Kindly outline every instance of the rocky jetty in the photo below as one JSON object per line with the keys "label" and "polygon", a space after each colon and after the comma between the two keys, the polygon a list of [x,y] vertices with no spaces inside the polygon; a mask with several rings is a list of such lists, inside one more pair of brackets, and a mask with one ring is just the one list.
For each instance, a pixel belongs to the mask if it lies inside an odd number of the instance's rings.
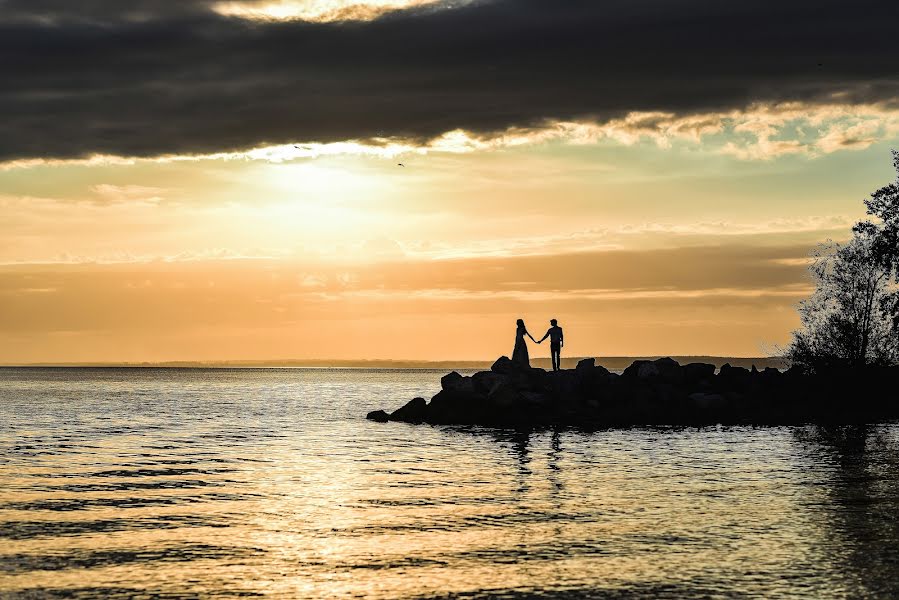
{"label": "rocky jetty", "polygon": [[591,427],[614,427],[648,425],[754,424],[765,425],[808,423],[851,424],[888,421],[899,418],[899,400],[895,391],[899,378],[899,367],[879,368],[814,375],[804,374],[795,368],[783,372],[770,367],[762,370],[698,363],[682,365],[669,358],[634,362],[620,374],[612,373],[588,358],[579,362],[576,368],[551,373],[539,368],[522,368],[503,356],[489,370],[466,377],[454,371],[441,378],[441,390],[428,401],[418,397],[391,413],[381,410],[366,415],[371,421],[443,424],[473,424],[493,426],[560,425]]}

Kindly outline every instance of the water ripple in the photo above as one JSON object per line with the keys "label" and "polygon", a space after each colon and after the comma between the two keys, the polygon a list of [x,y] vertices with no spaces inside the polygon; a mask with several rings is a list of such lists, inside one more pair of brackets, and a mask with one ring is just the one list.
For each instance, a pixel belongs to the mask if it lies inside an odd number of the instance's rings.
{"label": "water ripple", "polygon": [[899,427],[890,423],[863,427],[725,427],[610,430],[519,430],[374,424],[363,420],[365,412],[434,392],[442,372],[321,370],[0,369],[0,598],[145,598],[174,599],[261,596],[269,598],[697,598],[720,597],[811,598],[899,598]]}

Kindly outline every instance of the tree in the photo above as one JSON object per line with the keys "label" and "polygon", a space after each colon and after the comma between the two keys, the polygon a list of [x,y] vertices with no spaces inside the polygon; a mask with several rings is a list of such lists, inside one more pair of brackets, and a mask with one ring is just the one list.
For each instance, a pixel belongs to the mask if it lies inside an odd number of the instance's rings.
{"label": "tree", "polygon": [[814,372],[822,372],[837,368],[856,368],[874,365],[895,364],[899,358],[899,341],[894,328],[893,315],[887,300],[895,294],[896,286],[891,269],[884,264],[877,252],[879,239],[877,229],[857,228],[854,237],[846,244],[831,243],[820,246],[810,270],[817,286],[813,295],[798,306],[802,328],[794,333],[788,353],[794,364]]}
{"label": "tree", "polygon": [[[867,235],[872,238],[872,250],[875,258],[895,279],[899,279],[899,151],[893,150],[893,165],[898,176],[894,182],[875,191],[865,202],[869,214],[879,219],[879,223],[868,221],[858,223],[854,228],[857,234]],[[895,291],[882,299],[884,310],[892,314],[894,335],[899,335],[899,291]]]}

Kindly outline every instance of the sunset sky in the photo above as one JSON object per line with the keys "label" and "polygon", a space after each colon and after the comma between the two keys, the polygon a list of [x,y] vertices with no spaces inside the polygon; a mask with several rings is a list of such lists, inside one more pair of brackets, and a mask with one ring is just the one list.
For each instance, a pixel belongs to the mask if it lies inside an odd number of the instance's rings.
{"label": "sunset sky", "polygon": [[775,352],[799,323],[794,306],[812,290],[805,272],[815,243],[848,237],[853,222],[864,216],[863,198],[894,178],[888,150],[899,146],[899,61],[895,39],[899,3],[785,0],[736,3],[704,0],[526,0],[240,1],[0,0],[0,321],[0,363],[272,359],[491,359],[511,352],[516,318],[523,317],[536,336],[554,316],[566,330],[566,356],[689,354],[756,356]]}

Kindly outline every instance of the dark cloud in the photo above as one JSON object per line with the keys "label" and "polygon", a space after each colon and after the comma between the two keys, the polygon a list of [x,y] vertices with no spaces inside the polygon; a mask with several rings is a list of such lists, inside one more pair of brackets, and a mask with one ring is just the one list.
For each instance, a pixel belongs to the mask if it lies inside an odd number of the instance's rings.
{"label": "dark cloud", "polygon": [[452,9],[400,11],[370,22],[318,23],[260,23],[218,16],[208,0],[119,1],[0,0],[0,112],[0,160],[35,157],[76,157],[94,153],[143,156],[171,153],[199,153],[247,148],[258,144],[339,140],[388,134],[423,139],[460,127],[483,133],[553,119],[608,119],[633,110],[662,110],[684,113],[744,107],[754,102],[788,100],[857,102],[880,101],[895,103],[899,93],[899,56],[894,39],[899,6],[895,1],[777,0],[726,3],[719,0],[484,0]]}

